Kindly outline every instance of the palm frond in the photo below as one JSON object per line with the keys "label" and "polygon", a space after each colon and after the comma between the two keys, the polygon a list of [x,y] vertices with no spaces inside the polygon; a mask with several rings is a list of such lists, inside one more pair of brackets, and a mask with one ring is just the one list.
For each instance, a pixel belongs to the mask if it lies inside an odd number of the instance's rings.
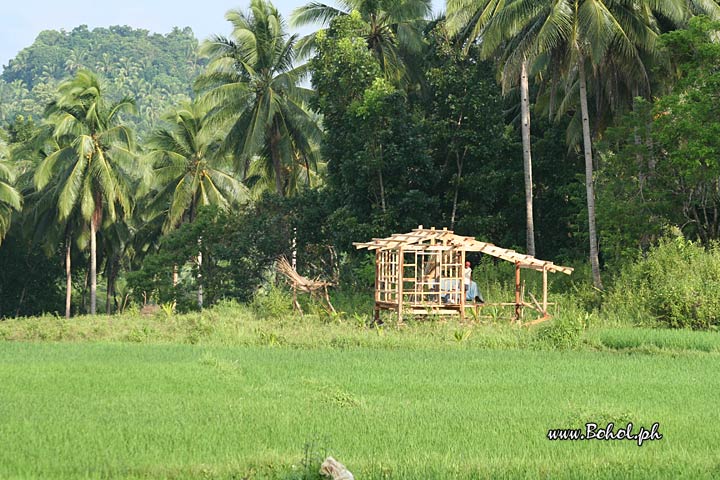
{"label": "palm frond", "polygon": [[290,26],[295,28],[309,25],[318,24],[326,27],[333,19],[346,14],[350,11],[344,11],[320,2],[311,2],[307,4],[297,8],[290,14]]}

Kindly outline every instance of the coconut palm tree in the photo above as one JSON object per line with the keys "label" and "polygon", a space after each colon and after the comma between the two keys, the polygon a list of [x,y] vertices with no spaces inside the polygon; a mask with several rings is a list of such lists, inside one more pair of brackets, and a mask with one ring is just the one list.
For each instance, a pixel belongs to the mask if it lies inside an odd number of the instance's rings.
{"label": "coconut palm tree", "polygon": [[[418,52],[422,44],[422,29],[432,11],[432,4],[430,0],[337,0],[339,7],[317,2],[311,2],[294,10],[291,16],[291,26],[296,27],[318,24],[326,27],[335,18],[349,14],[353,11],[358,12],[366,27],[364,34],[368,47],[372,51],[379,62],[386,78],[397,81],[408,75],[403,58],[409,52]],[[304,59],[314,49],[316,32],[305,37],[299,43],[299,56]]]}
{"label": "coconut palm tree", "polygon": [[112,103],[105,98],[103,86],[97,76],[84,69],[58,86],[58,99],[50,104],[46,110],[48,121],[52,127],[52,136],[58,147],[39,164],[34,177],[36,188],[41,191],[52,182],[58,186],[57,202],[58,220],[64,222],[78,212],[89,228],[90,264],[90,314],[96,314],[97,264],[97,233],[103,224],[103,219],[110,223],[131,213],[131,180],[128,165],[133,158],[134,142],[132,132],[121,124],[120,114],[124,111],[134,111],[134,102],[128,97]]}
{"label": "coconut palm tree", "polygon": [[[147,143],[150,152],[145,156],[153,170],[148,179],[151,183],[151,193],[147,206],[150,216],[147,226],[158,225],[160,217],[164,217],[161,229],[165,232],[178,227],[185,222],[193,222],[200,208],[204,206],[213,205],[225,210],[249,198],[247,188],[231,172],[231,162],[223,155],[218,131],[207,125],[207,109],[197,102],[184,104],[163,117],[168,126],[153,132]],[[173,287],[177,282],[178,268],[176,264],[173,269]],[[202,305],[201,294],[199,290],[199,304]]]}
{"label": "coconut palm tree", "polygon": [[[654,2],[618,2],[610,0],[566,0],[561,8],[555,9],[552,16],[542,13],[539,15],[547,19],[538,32],[538,47],[541,51],[550,52],[564,60],[557,64],[564,76],[567,96],[579,100],[580,123],[582,128],[582,141],[585,164],[585,180],[588,216],[588,228],[590,248],[590,260],[594,286],[602,288],[599,264],[599,251],[595,215],[594,168],[588,99],[589,78],[600,88],[614,88],[614,84],[597,76],[608,71],[604,67],[611,62],[622,67],[618,73],[618,82],[629,86],[628,91],[638,90],[631,85],[641,86],[643,90],[649,89],[650,84],[644,59],[657,55],[656,42],[659,31],[655,14],[660,13],[671,20],[680,21],[686,16],[685,3],[675,0],[665,0]],[[613,92],[604,92],[605,98],[612,98]],[[545,25],[554,24],[553,29],[546,29]],[[596,96],[603,93],[596,91]]]}
{"label": "coconut palm tree", "polygon": [[246,187],[231,174],[228,161],[221,153],[220,146],[221,142],[218,133],[207,125],[206,109],[196,102],[185,104],[163,118],[168,126],[153,133],[147,143],[149,152],[145,157],[153,167],[150,179],[154,192],[151,196],[149,206],[152,211],[159,212],[164,216],[163,231],[166,232],[177,227],[184,221],[192,222],[200,207],[208,205],[216,205],[223,209],[245,200],[248,196]]}
{"label": "coconut palm tree", "polygon": [[[327,165],[325,162],[313,163],[306,157],[296,154],[292,164],[286,166],[285,171],[286,192],[289,197],[297,194],[305,188],[310,188],[317,187],[322,184],[323,174],[326,170]],[[249,190],[252,199],[257,200],[267,191],[272,191],[275,187],[274,173],[271,163],[266,160],[258,160],[252,164],[245,182]]]}
{"label": "coconut palm tree", "polygon": [[34,243],[39,245],[45,250],[47,255],[52,255],[57,245],[63,243],[65,252],[66,288],[65,316],[70,319],[72,292],[72,261],[73,243],[87,243],[86,225],[78,211],[73,212],[72,216],[62,221],[58,221],[58,211],[57,207],[61,184],[52,181],[39,191],[32,191],[28,193],[25,221],[28,233],[32,238]]}
{"label": "coconut palm tree", "polygon": [[534,39],[536,29],[530,22],[517,24],[518,14],[514,11],[512,3],[504,0],[448,0],[447,20],[449,31],[458,35],[467,45],[481,38],[481,58],[495,57],[502,66],[499,70],[504,93],[513,86],[520,86],[521,130],[526,208],[526,250],[529,255],[535,255],[535,242],[533,204],[533,180],[532,171],[529,75],[530,65],[537,56]]}
{"label": "coconut palm tree", "polygon": [[277,194],[287,195],[287,181],[286,168],[297,154],[315,160],[317,150],[313,146],[318,144],[321,132],[307,106],[313,92],[297,85],[308,70],[305,66],[294,68],[296,36],[288,36],[283,20],[274,6],[264,0],[252,0],[249,13],[231,9],[225,16],[234,25],[231,38],[215,36],[201,46],[201,52],[211,58],[205,74],[198,79],[196,86],[205,92],[201,100],[208,108],[208,126],[226,131],[224,148],[235,153],[236,167],[244,177],[248,174],[251,160],[267,158],[271,162]]}
{"label": "coconut palm tree", "polygon": [[[592,84],[608,89],[616,88],[618,82],[605,82],[601,75],[608,72],[607,65],[612,64],[622,66],[616,74],[619,82],[649,87],[648,77],[644,60],[656,54],[657,22],[655,15],[660,12],[665,18],[678,21],[686,16],[686,3],[678,0],[659,0],[654,2],[601,0],[564,0],[549,2],[538,0],[482,1],[483,9],[477,9],[474,18],[487,19],[479,34],[486,49],[491,50],[500,45],[510,46],[505,66],[522,65],[524,61],[542,59],[551,71],[549,78],[563,78],[565,98],[559,111],[567,111],[573,106],[580,115],[578,123],[582,128],[583,150],[585,161],[591,267],[595,286],[602,288],[599,266],[599,252],[595,219],[595,204],[592,147],[588,101],[588,77],[593,80]],[[596,95],[604,94],[606,98],[617,98],[617,92],[597,90]]]}
{"label": "coconut palm tree", "polygon": [[22,196],[12,185],[15,179],[14,173],[8,160],[9,154],[7,146],[4,141],[0,140],[0,245],[8,230],[9,230],[13,211],[19,212],[22,208]]}
{"label": "coconut palm tree", "polygon": [[40,190],[35,189],[34,174],[37,166],[49,155],[60,148],[53,137],[54,126],[46,123],[39,126],[30,139],[16,146],[13,152],[15,160],[24,164],[24,173],[20,176],[18,183],[22,188],[26,203],[23,216],[23,229],[26,236],[32,239],[32,243],[41,247],[49,257],[56,252],[57,245],[64,244],[65,254],[66,280],[66,297],[65,312],[66,318],[70,318],[72,289],[72,256],[73,244],[75,240],[85,239],[86,235],[81,235],[84,223],[76,211],[73,216],[62,222],[58,221],[58,199],[61,185],[53,179]]}

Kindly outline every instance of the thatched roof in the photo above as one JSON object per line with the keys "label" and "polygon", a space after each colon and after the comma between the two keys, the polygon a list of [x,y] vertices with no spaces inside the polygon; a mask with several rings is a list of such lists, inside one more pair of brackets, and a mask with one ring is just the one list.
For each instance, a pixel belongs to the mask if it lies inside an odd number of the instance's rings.
{"label": "thatched roof", "polygon": [[529,255],[522,254],[513,250],[501,248],[491,243],[479,241],[472,237],[461,236],[445,228],[438,230],[434,228],[427,229],[420,226],[408,233],[402,234],[395,234],[385,238],[375,238],[368,242],[358,242],[352,243],[359,249],[366,248],[370,250],[394,250],[402,247],[403,251],[413,251],[417,250],[430,251],[444,251],[456,249],[462,249],[468,252],[479,252],[517,264],[524,268],[571,274],[574,268],[557,265],[550,261],[541,260]]}

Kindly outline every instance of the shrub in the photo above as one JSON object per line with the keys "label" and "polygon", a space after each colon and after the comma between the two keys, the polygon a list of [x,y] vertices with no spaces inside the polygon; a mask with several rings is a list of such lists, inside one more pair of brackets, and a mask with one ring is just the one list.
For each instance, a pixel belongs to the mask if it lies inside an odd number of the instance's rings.
{"label": "shrub", "polygon": [[640,319],[650,316],[664,325],[675,328],[707,329],[720,327],[720,246],[716,244],[706,248],[699,244],[685,239],[680,234],[674,237],[661,240],[658,246],[650,250],[647,255],[627,267],[618,278],[608,296],[608,309],[615,312],[622,311],[626,314],[634,314]]}
{"label": "shrub", "polygon": [[270,284],[266,289],[257,290],[252,302],[252,308],[260,318],[272,318],[270,319],[285,317],[293,313],[292,296],[288,291]]}
{"label": "shrub", "polygon": [[537,330],[537,337],[538,341],[552,348],[561,350],[578,348],[580,344],[585,327],[586,313],[584,318],[576,312],[572,312],[571,314],[561,315],[555,318],[549,323],[542,326]]}

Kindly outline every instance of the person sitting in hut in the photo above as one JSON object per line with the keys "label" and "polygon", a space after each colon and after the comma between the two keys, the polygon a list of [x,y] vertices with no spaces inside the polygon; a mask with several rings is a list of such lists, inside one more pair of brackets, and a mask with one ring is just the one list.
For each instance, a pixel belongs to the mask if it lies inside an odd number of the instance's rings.
{"label": "person sitting in hut", "polygon": [[484,300],[478,288],[476,283],[472,279],[472,269],[471,262],[467,261],[466,260],[465,265],[463,279],[466,298],[466,301],[474,301],[477,303],[484,303]]}

